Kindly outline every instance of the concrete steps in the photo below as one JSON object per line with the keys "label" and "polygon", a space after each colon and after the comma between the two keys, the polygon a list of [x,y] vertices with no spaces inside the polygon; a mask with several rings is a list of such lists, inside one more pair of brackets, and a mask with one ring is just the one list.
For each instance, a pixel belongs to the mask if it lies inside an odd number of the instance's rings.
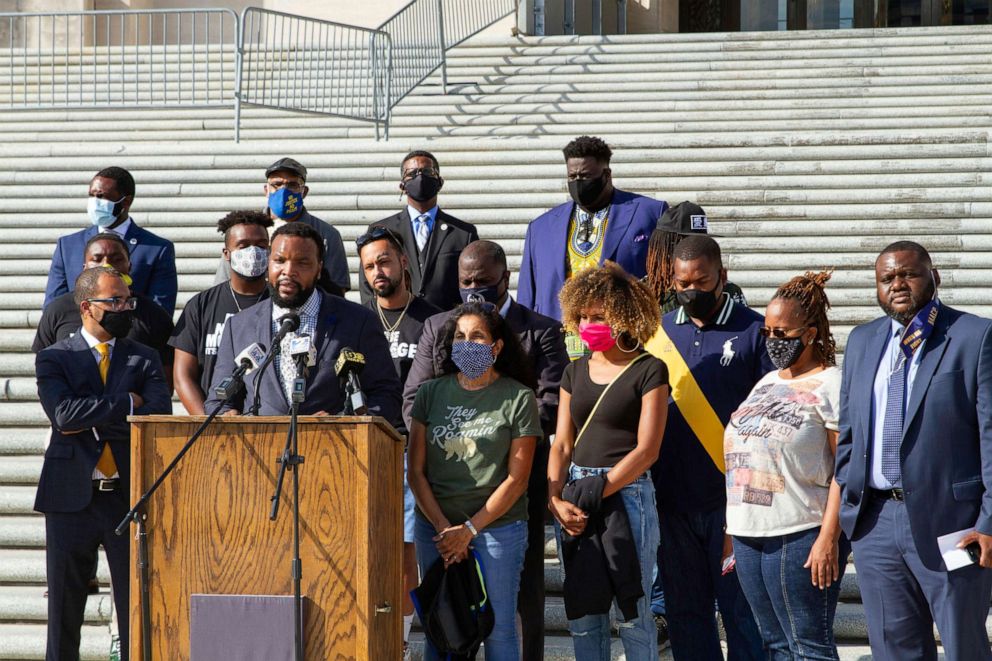
{"label": "concrete steps", "polygon": [[[353,290],[359,282],[353,242],[367,224],[396,212],[399,159],[411,149],[431,149],[442,161],[445,209],[479,226],[481,236],[500,241],[507,251],[515,283],[527,221],[567,199],[561,149],[576,134],[601,134],[613,147],[616,185],[676,203],[687,198],[704,206],[723,247],[728,270],[753,305],[761,309],[776,286],[805,269],[833,267],[831,319],[841,348],[851,327],[876,315],[871,265],[878,250],[895,238],[921,238],[932,250],[944,282],[940,296],[949,304],[992,317],[992,302],[986,294],[992,266],[992,27],[755,33],[472,39],[450,52],[447,95],[434,75],[394,109],[390,141],[375,142],[369,123],[244,106],[241,144],[233,143],[233,108],[0,111],[0,158],[9,163],[8,194],[0,200],[0,226],[8,239],[0,249],[0,599],[0,660],[44,657],[44,520],[31,509],[47,431],[34,382],[33,338],[53,246],[58,236],[85,227],[86,184],[95,171],[112,163],[132,170],[138,187],[133,216],[141,225],[176,241],[180,308],[194,293],[211,285],[221,245],[213,223],[230,209],[260,207],[262,171],[280,156],[293,155],[310,169],[308,208],[340,229],[348,248]],[[7,56],[0,48],[0,106],[36,88],[68,82],[70,94],[82,91],[78,74],[66,61]],[[849,564],[835,626],[844,660],[869,659],[855,569]],[[560,594],[562,577],[550,545],[544,574],[549,593],[547,659],[572,659]],[[90,599],[82,658],[105,658],[109,643],[105,593]],[[124,60],[103,63],[140,81],[160,78],[165,63],[138,49]],[[210,89],[220,91],[221,71],[233,82],[231,56],[212,53]],[[170,75],[192,62],[186,53],[169,59]],[[100,577],[110,579],[101,558]],[[618,640],[612,655],[622,658]]]}

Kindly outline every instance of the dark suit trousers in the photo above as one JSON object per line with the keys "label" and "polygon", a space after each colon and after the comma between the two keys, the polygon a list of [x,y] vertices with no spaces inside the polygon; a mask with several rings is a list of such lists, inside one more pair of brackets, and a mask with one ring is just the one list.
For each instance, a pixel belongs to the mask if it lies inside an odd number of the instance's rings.
{"label": "dark suit trousers", "polygon": [[950,572],[927,569],[920,560],[911,533],[908,513],[903,502],[868,497],[852,542],[859,586],[865,611],[872,654],[875,661],[936,661],[938,657],[932,629],[935,622],[940,635],[946,661],[989,661],[992,655],[985,626],[992,594],[992,571],[975,565]]}
{"label": "dark suit trousers", "polygon": [[128,650],[129,592],[129,534],[115,535],[114,530],[128,510],[127,495],[120,488],[112,492],[94,492],[92,502],[83,511],[68,513],[46,513],[46,547],[48,598],[48,632],[46,661],[78,661],[81,631],[87,599],[87,585],[96,562],[98,547],[102,545],[106,552],[111,571],[114,602],[118,617],[122,659],[126,661]]}
{"label": "dark suit trousers", "polygon": [[524,559],[518,596],[518,611],[521,621],[522,645],[522,661],[541,661],[544,651],[544,615],[545,597],[544,564],[545,526],[547,510],[547,469],[550,445],[546,439],[540,439],[537,444],[527,489],[528,503],[528,544]]}

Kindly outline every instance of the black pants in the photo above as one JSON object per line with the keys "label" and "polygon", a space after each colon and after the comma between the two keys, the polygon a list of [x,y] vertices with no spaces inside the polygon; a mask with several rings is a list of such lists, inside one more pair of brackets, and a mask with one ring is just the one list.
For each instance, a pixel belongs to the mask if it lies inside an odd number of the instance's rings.
{"label": "black pants", "polygon": [[540,439],[537,444],[527,489],[528,503],[528,545],[525,555],[518,597],[518,613],[521,619],[522,637],[522,661],[539,661],[543,659],[544,645],[544,609],[545,603],[544,558],[545,528],[547,513],[547,469],[550,445],[546,439]]}
{"label": "black pants", "polygon": [[103,546],[109,561],[115,606],[118,616],[122,660],[126,661],[128,656],[129,586],[129,535],[115,536],[114,529],[128,511],[127,497],[122,488],[109,492],[94,491],[93,499],[87,507],[79,512],[63,513],[46,513],[46,553],[48,596],[48,629],[46,661],[78,661],[81,633],[88,593],[88,584],[96,563],[98,547]]}

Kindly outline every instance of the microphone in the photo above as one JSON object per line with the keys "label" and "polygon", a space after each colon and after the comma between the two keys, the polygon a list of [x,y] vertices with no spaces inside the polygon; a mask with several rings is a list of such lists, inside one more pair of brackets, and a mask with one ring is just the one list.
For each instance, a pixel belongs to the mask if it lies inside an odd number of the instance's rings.
{"label": "microphone", "polygon": [[258,343],[253,343],[244,349],[235,359],[237,367],[231,375],[222,380],[215,389],[216,395],[224,400],[229,399],[238,393],[243,386],[242,377],[255,369],[264,361],[266,354],[265,347]]}
{"label": "microphone", "polygon": [[270,348],[260,366],[254,380],[255,391],[252,405],[247,413],[250,415],[257,415],[260,407],[261,395],[259,386],[262,374],[267,367],[274,361],[276,355],[280,353],[282,341],[288,333],[297,331],[300,325],[300,318],[297,313],[291,312],[278,319],[279,327],[273,339],[273,343]]}
{"label": "microphone", "polygon": [[296,331],[300,325],[300,318],[298,314],[292,312],[285,315],[278,320],[279,326],[278,332],[273,339],[272,353],[279,353],[281,342],[288,333]]}
{"label": "microphone", "polygon": [[365,415],[367,411],[366,401],[359,382],[358,375],[364,367],[365,363],[364,355],[345,346],[341,351],[335,365],[335,374],[345,383],[346,399],[344,413],[354,415]]}
{"label": "microphone", "polygon": [[306,376],[308,372],[308,368],[316,364],[316,351],[311,338],[308,334],[290,339],[289,352],[297,367],[297,377],[293,382],[291,402],[301,403],[305,400],[306,384]]}

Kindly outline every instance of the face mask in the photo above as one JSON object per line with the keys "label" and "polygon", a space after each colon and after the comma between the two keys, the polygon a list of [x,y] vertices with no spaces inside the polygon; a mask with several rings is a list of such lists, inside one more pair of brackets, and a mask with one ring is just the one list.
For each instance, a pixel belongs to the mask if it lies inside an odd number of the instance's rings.
{"label": "face mask", "polygon": [[404,184],[404,189],[408,196],[412,199],[419,202],[425,202],[435,197],[441,189],[441,183],[440,179],[422,174],[420,174],[407,181]]}
{"label": "face mask", "polygon": [[93,225],[102,228],[108,227],[115,222],[120,211],[117,207],[125,198],[126,196],[116,202],[106,199],[94,197],[88,197],[87,212],[90,220]]}
{"label": "face mask", "polygon": [[268,207],[274,215],[281,219],[285,220],[296,216],[302,209],[302,194],[293,192],[284,187],[271,193],[268,197]]}
{"label": "face mask", "polygon": [[104,310],[102,318],[99,321],[100,326],[113,337],[119,339],[127,336],[131,329],[133,316],[131,311],[114,311]]}
{"label": "face mask", "polygon": [[231,269],[236,273],[246,278],[257,278],[265,274],[268,266],[268,258],[269,254],[267,249],[257,246],[251,246],[230,252],[230,261]]}
{"label": "face mask", "polygon": [[493,286],[472,288],[459,288],[459,292],[463,303],[476,302],[474,303],[488,302],[497,305],[501,296],[499,292],[499,284]]}
{"label": "face mask", "polygon": [[768,338],[766,341],[766,350],[773,365],[779,370],[783,370],[793,365],[798,359],[805,348],[801,337],[796,338]]}
{"label": "face mask", "polygon": [[596,201],[606,186],[606,180],[605,173],[596,179],[581,179],[568,181],[568,188],[570,195],[575,202],[581,206],[588,208],[592,203]]}
{"label": "face mask", "polygon": [[495,362],[491,345],[468,341],[460,341],[452,344],[451,356],[452,360],[461,373],[470,379],[476,379],[482,376]]}
{"label": "face mask", "polygon": [[616,339],[612,333],[612,329],[608,324],[594,323],[580,323],[579,328],[579,338],[588,346],[591,351],[605,352],[612,348],[616,343]]}
{"label": "face mask", "polygon": [[698,319],[703,319],[716,307],[717,299],[715,294],[716,288],[712,290],[707,291],[695,289],[690,289],[681,291],[676,293],[677,301],[685,310],[690,317]]}

